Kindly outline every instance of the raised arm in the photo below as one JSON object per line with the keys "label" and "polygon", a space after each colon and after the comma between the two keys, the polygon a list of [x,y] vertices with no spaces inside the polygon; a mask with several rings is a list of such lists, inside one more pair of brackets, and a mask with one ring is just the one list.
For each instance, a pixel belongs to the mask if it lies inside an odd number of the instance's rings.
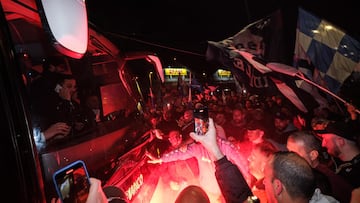
{"label": "raised arm", "polygon": [[215,126],[212,117],[209,120],[209,128],[208,132],[204,135],[198,135],[193,132],[189,134],[193,139],[201,143],[213,156],[214,161],[216,166],[216,170],[215,174],[222,193],[227,202],[244,202],[248,197],[253,195],[245,179],[240,171],[237,166],[228,160],[221,150],[217,142]]}

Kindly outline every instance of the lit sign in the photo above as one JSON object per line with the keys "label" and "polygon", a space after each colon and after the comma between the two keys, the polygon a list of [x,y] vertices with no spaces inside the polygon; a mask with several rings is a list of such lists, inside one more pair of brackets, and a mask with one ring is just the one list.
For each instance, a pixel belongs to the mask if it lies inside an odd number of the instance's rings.
{"label": "lit sign", "polygon": [[183,76],[186,75],[187,75],[187,69],[183,68],[165,68],[165,75],[168,76],[178,76],[179,74]]}
{"label": "lit sign", "polygon": [[125,192],[126,196],[127,196],[128,200],[131,200],[133,197],[143,184],[144,183],[144,179],[142,174],[140,174],[137,178],[132,184]]}
{"label": "lit sign", "polygon": [[222,69],[218,69],[217,74],[218,72],[218,76],[224,77],[222,76],[230,77],[231,75],[231,71],[224,70]]}

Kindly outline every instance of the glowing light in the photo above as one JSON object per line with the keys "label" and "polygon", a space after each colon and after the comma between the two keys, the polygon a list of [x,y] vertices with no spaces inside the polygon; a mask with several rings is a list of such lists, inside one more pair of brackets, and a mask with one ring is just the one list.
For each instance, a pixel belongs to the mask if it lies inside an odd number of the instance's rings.
{"label": "glowing light", "polygon": [[165,70],[165,75],[170,76],[170,75],[174,76],[178,76],[179,74],[182,75],[187,75],[187,70],[184,68],[167,68],[163,69]]}
{"label": "glowing light", "polygon": [[317,30],[312,30],[312,32],[316,34],[321,33]]}
{"label": "glowing light", "polygon": [[217,74],[218,72],[218,76],[223,76],[230,77],[231,75],[231,71],[224,70],[222,69],[218,69]]}
{"label": "glowing light", "polygon": [[324,28],[326,29],[324,30],[332,30],[333,28],[334,27],[330,25],[326,25]]}

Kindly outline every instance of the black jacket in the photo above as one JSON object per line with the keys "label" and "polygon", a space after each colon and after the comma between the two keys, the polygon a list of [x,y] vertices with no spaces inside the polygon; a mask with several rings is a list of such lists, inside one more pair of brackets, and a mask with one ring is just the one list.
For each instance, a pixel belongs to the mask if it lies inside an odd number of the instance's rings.
{"label": "black jacket", "polygon": [[253,195],[245,179],[239,170],[238,167],[228,160],[226,156],[225,156],[219,160],[214,162],[216,171],[215,173],[216,177],[218,183],[222,193],[227,203],[241,203],[245,201],[248,197]]}

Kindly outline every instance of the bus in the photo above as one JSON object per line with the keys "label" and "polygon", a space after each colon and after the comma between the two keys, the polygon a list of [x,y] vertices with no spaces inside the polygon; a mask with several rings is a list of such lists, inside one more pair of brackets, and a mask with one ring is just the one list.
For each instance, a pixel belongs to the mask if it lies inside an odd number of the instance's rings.
{"label": "bus", "polygon": [[[148,142],[149,135],[143,112],[149,102],[147,82],[164,83],[164,77],[160,59],[155,53],[145,52],[123,53],[87,19],[86,1],[77,0],[48,1],[44,0],[0,0],[0,61],[1,129],[2,179],[5,183],[1,192],[4,198],[9,199],[13,202],[49,202],[57,195],[52,180],[54,172],[74,161],[81,160],[85,162],[90,175],[99,179],[105,183],[110,180],[124,191],[131,189],[131,198],[135,196],[146,176],[135,170],[145,159],[144,145]],[[56,120],[62,107],[55,103],[56,109],[48,110],[56,101],[52,95],[63,96],[62,94],[71,95],[67,101],[70,105],[66,120]],[[47,136],[52,126],[56,131],[49,140]],[[74,79],[77,85],[61,86]],[[61,124],[66,124],[68,130],[60,129]],[[153,81],[145,81],[151,73]],[[123,164],[127,161],[134,164]],[[118,178],[114,179],[115,171]]]}

